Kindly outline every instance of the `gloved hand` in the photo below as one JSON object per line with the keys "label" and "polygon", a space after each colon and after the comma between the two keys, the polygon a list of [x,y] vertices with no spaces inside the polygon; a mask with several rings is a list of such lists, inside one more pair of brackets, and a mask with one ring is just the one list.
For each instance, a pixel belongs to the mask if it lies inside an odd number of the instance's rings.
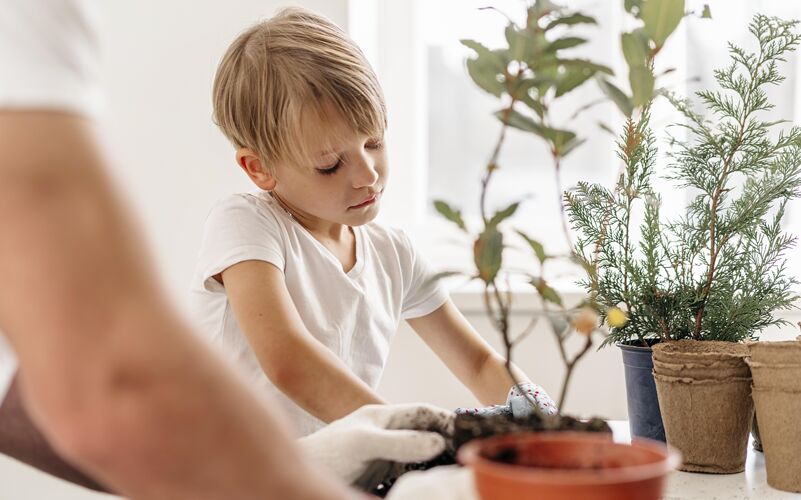
{"label": "gloved hand", "polygon": [[456,409],[456,414],[474,414],[483,416],[502,415],[510,415],[516,418],[524,418],[532,414],[531,400],[535,401],[542,412],[548,415],[555,415],[558,411],[555,403],[541,386],[528,382],[520,384],[520,388],[516,385],[511,388],[507,397],[506,405],[495,405],[487,407],[477,408],[460,408]]}
{"label": "gloved hand", "polygon": [[378,460],[402,463],[409,463],[429,460],[443,452],[446,446],[444,435],[450,436],[453,432],[453,413],[430,405],[416,404],[401,405],[371,405],[365,406],[310,435],[297,440],[301,447],[312,461],[327,468],[349,485],[363,474],[371,462]]}
{"label": "gloved hand", "polygon": [[453,465],[436,467],[427,471],[412,471],[400,477],[388,494],[387,500],[478,500],[478,495],[475,488],[471,469]]}

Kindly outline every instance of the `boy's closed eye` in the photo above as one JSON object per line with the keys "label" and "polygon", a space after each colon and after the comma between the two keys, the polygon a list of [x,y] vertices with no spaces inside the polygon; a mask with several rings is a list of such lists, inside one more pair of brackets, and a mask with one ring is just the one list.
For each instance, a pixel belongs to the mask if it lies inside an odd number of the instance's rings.
{"label": "boy's closed eye", "polygon": [[333,165],[325,167],[320,167],[316,168],[317,172],[323,175],[331,175],[335,173],[341,167],[342,163],[342,159],[338,157],[336,161]]}
{"label": "boy's closed eye", "polygon": [[[323,175],[332,175],[336,173],[342,165],[343,161],[341,156],[337,156],[335,163],[327,166],[320,167],[316,167],[317,172]],[[382,140],[370,140],[365,143],[364,148],[369,150],[373,150],[375,151],[383,149],[384,145]]]}

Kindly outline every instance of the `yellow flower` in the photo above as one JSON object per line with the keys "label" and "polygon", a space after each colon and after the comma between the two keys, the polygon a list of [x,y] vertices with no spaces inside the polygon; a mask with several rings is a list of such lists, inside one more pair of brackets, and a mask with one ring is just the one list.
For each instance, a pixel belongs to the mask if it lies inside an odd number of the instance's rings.
{"label": "yellow flower", "polygon": [[573,327],[580,333],[588,337],[599,325],[599,318],[597,312],[591,307],[586,306],[581,308],[573,319]]}
{"label": "yellow flower", "polygon": [[616,307],[612,307],[607,313],[606,321],[609,326],[613,328],[621,328],[627,324],[629,318],[625,312]]}

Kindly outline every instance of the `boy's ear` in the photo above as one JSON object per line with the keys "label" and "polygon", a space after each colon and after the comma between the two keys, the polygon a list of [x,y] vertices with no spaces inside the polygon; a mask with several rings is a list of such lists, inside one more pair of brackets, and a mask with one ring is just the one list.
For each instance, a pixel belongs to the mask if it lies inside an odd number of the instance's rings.
{"label": "boy's ear", "polygon": [[252,150],[248,148],[241,148],[236,151],[236,159],[237,163],[245,172],[252,181],[260,188],[267,191],[274,189],[276,182],[274,175],[267,170],[263,165],[261,160],[257,154]]}

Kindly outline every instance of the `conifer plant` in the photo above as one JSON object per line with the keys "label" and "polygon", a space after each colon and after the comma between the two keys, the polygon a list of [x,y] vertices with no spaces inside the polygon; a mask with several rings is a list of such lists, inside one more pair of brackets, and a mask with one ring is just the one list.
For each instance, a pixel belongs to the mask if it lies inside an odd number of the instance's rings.
{"label": "conifer plant", "polygon": [[764,327],[786,322],[773,316],[774,311],[792,307],[798,297],[793,290],[798,281],[786,271],[786,253],[796,241],[780,227],[787,203],[798,196],[801,185],[801,128],[781,126],[784,122],[765,120],[772,107],[764,90],[783,81],[778,65],[798,45],[799,37],[794,30],[797,22],[756,15],[748,28],[759,46],[754,53],[730,43],[731,65],[714,72],[719,89],[696,92],[706,114],[697,113],[689,101],[664,93],[686,122],[678,126],[687,131],[688,139],[670,141],[668,178],[679,188],[688,188],[693,197],[681,217],[667,222],[660,214],[660,197],[653,186],[656,146],[646,118],[636,123],[630,120],[618,144],[619,155],[626,167],[613,190],[597,184],[580,184],[575,191],[566,193],[565,201],[572,226],[579,236],[575,251],[592,264],[584,284],[603,310],[620,306],[627,310],[629,322],[613,329],[603,343],[628,342],[648,345],[658,341],[686,339],[736,341],[755,339]]}

